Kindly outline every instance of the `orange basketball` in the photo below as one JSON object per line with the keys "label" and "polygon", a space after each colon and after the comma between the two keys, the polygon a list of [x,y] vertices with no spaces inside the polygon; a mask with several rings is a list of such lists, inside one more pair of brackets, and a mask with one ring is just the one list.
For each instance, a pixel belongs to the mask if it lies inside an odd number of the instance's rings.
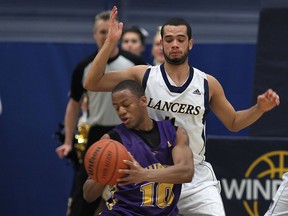
{"label": "orange basketball", "polygon": [[123,160],[131,160],[126,147],[122,144],[114,140],[110,139],[101,139],[90,146],[87,151],[84,159],[84,163],[87,174],[93,179],[103,185],[107,184],[111,185],[115,184],[117,179],[121,177],[125,176],[125,174],[119,173],[117,169],[129,169],[129,166],[123,163]]}

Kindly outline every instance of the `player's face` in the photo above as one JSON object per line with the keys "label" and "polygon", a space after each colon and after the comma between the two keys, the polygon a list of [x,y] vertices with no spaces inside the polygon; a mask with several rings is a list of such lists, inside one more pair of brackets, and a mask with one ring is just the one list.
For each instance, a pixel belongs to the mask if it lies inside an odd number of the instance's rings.
{"label": "player's face", "polygon": [[187,62],[189,50],[193,49],[192,48],[192,38],[190,41],[188,38],[186,26],[184,25],[176,26],[168,25],[164,27],[163,41],[162,42],[164,55],[166,62],[170,63],[171,64],[178,65],[183,64],[186,60]]}
{"label": "player's face", "polygon": [[130,52],[136,55],[141,56],[141,55],[144,50],[144,48],[141,42],[141,40],[138,34],[134,32],[127,32],[123,35],[121,43],[121,48],[126,51]]}
{"label": "player's face", "polygon": [[144,111],[146,108],[146,100],[142,100],[147,98],[143,97],[139,98],[131,93],[130,90],[125,89],[114,93],[112,95],[112,102],[117,114],[122,122],[127,128],[134,129],[139,129],[144,119],[144,114],[143,116]]}
{"label": "player's face", "polygon": [[93,35],[97,45],[98,49],[100,50],[103,46],[108,34],[109,26],[109,21],[102,20],[98,20],[95,24],[94,29],[94,31]]}

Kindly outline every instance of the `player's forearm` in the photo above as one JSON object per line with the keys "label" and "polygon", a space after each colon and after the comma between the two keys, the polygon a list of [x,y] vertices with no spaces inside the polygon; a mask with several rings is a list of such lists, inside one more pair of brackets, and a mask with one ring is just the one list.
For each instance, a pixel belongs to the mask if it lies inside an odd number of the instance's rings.
{"label": "player's forearm", "polygon": [[71,119],[66,121],[65,122],[65,139],[64,143],[72,146],[73,144],[75,134],[76,124],[72,123]]}
{"label": "player's forearm", "polygon": [[84,88],[91,91],[97,91],[97,83],[99,83],[105,72],[106,65],[110,56],[110,55],[115,47],[115,44],[106,40],[106,41],[103,46],[100,50],[96,56],[93,61],[86,77],[83,84]]}
{"label": "player's forearm", "polygon": [[258,105],[255,105],[250,108],[246,110],[236,112],[236,117],[232,127],[231,131],[237,132],[251,125],[259,119],[264,113],[265,112],[261,110],[256,106]]}
{"label": "player's forearm", "polygon": [[166,168],[158,169],[151,169],[147,170],[147,175],[145,176],[145,180],[147,181],[165,183],[179,184],[184,183],[191,182],[194,174],[194,170],[193,166],[187,164],[187,165],[182,164],[178,164]]}
{"label": "player's forearm", "polygon": [[104,187],[102,185],[91,179],[87,179],[83,186],[83,195],[84,199],[88,202],[92,202],[96,200],[97,198],[101,196],[102,192]]}
{"label": "player's forearm", "polygon": [[70,100],[68,103],[65,115],[64,126],[65,124],[65,144],[68,144],[72,146],[73,144],[75,132],[77,125],[78,120],[80,111],[80,104],[79,104],[71,99]]}

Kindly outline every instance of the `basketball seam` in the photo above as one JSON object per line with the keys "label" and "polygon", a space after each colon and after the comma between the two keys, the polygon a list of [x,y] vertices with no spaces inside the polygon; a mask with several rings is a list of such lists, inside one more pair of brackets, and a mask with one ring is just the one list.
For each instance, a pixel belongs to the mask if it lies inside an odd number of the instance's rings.
{"label": "basketball seam", "polygon": [[[98,171],[99,170],[100,162],[104,154],[100,154],[100,156],[97,164],[96,171]],[[111,141],[108,141],[110,142],[106,145],[105,146],[102,151],[103,152],[105,152],[106,148],[108,148],[109,144],[110,146]],[[96,181],[99,182],[99,179],[97,174],[96,177]]]}
{"label": "basketball seam", "polygon": [[112,141],[110,142],[113,143],[115,145],[116,153],[116,158],[115,162],[116,162],[114,166],[112,174],[110,178],[107,182],[108,184],[114,176],[116,169],[118,161],[118,152],[117,143],[116,143]]}

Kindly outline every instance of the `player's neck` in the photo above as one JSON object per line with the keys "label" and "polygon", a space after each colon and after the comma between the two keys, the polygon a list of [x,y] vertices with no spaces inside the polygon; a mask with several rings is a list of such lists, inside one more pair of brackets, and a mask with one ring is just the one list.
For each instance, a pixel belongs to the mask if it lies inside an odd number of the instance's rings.
{"label": "player's neck", "polygon": [[141,127],[139,127],[135,130],[142,131],[151,131],[153,128],[154,127],[154,123],[152,119],[148,118],[144,120],[140,126]]}
{"label": "player's neck", "polygon": [[187,63],[186,63],[179,65],[168,64],[166,63],[164,64],[164,68],[166,72],[173,81],[177,86],[182,86],[185,81],[186,81],[188,76],[189,76],[190,72],[190,68],[187,61]]}

